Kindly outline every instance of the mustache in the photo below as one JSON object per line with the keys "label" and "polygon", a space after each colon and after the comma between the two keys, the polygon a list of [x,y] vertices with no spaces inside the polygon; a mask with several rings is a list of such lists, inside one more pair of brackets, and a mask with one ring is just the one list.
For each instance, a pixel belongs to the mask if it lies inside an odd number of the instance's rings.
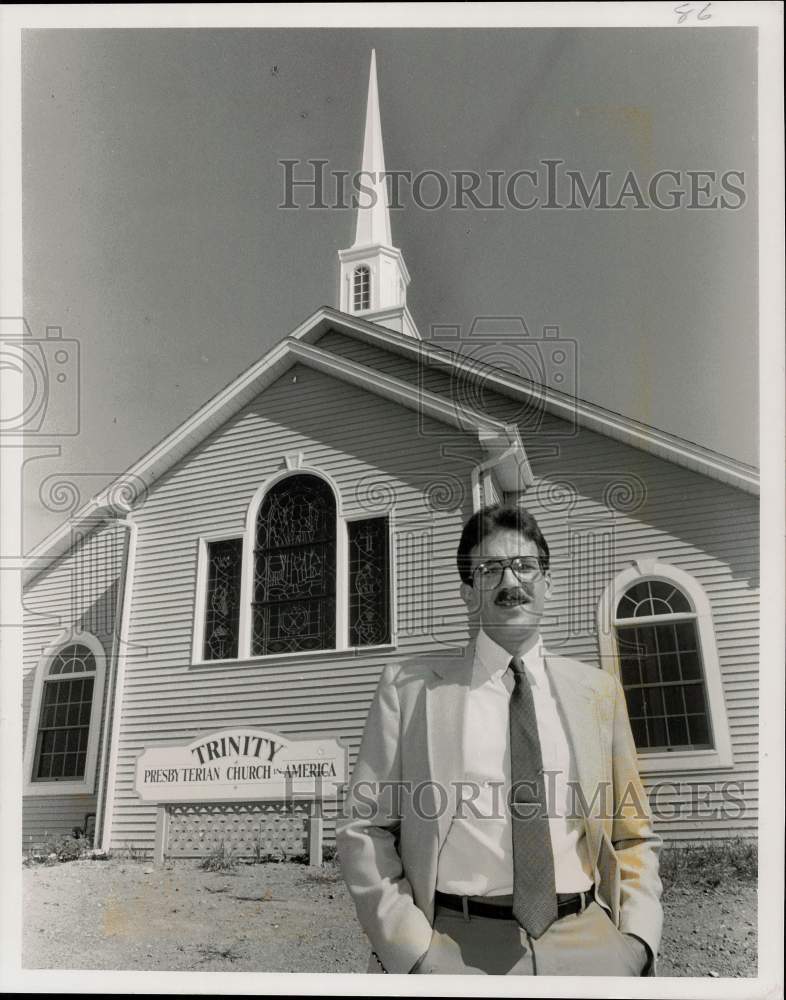
{"label": "mustache", "polygon": [[495,598],[495,603],[501,603],[513,600],[524,600],[531,601],[533,598],[533,593],[524,587],[518,587],[514,588],[507,588],[499,592]]}

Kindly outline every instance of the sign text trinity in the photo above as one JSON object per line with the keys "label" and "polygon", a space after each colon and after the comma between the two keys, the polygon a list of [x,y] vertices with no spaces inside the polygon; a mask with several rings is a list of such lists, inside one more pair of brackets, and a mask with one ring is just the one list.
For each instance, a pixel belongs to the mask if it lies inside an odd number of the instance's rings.
{"label": "sign text trinity", "polygon": [[348,770],[348,748],[337,739],[290,740],[278,734],[260,730],[243,728],[223,731],[201,736],[186,745],[147,747],[137,759],[135,788],[139,796],[146,801],[168,802],[233,801],[286,799],[293,796],[322,799],[335,797],[339,786],[346,782]]}

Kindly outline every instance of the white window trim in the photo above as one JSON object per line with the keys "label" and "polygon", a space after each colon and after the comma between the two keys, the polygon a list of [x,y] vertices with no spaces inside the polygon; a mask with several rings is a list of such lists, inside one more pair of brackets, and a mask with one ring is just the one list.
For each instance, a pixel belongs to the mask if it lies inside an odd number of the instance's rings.
{"label": "white window trim", "polygon": [[[23,796],[34,796],[91,795],[95,793],[95,784],[104,690],[106,674],[106,654],[99,640],[91,633],[67,631],[45,648],[37,664],[25,742]],[[44,688],[52,660],[59,651],[72,644],[84,645],[93,653],[96,665],[84,778],[79,780],[33,780],[33,769],[35,761],[35,749],[41,718],[41,706]]]}
{"label": "white window trim", "polygon": [[620,678],[619,653],[615,629],[616,608],[624,592],[635,583],[643,579],[659,580],[675,585],[687,596],[694,609],[701,654],[714,749],[680,750],[653,753],[638,752],[639,769],[643,774],[692,770],[698,771],[728,769],[733,765],[732,748],[710,602],[701,584],[691,575],[672,565],[664,563],[651,556],[641,556],[612,580],[604,591],[598,607],[597,618],[598,640],[601,664],[604,669]]}
{"label": "white window trim", "polygon": [[[247,509],[245,528],[241,530],[219,530],[199,535],[192,647],[192,665],[205,667],[246,662],[269,662],[292,659],[329,658],[348,654],[392,651],[397,648],[397,593],[396,589],[394,511],[389,508],[370,509],[350,514],[344,514],[340,490],[333,478],[321,470],[304,465],[301,454],[296,461],[287,461],[287,468],[271,476],[257,489]],[[253,591],[255,535],[257,514],[266,494],[280,481],[295,474],[313,475],[324,480],[332,490],[336,503],[336,646],[326,649],[258,655],[251,654],[252,626],[251,601]],[[373,646],[349,646],[348,592],[349,582],[348,534],[347,526],[350,521],[371,519],[385,516],[388,521],[388,572],[391,638],[388,642]],[[210,542],[239,538],[243,540],[240,598],[238,655],[231,659],[205,659],[203,655],[208,568],[208,546]]]}
{"label": "white window trim", "polygon": [[209,566],[208,553],[210,544],[214,542],[225,541],[242,538],[242,531],[219,530],[201,534],[197,540],[198,551],[197,559],[196,592],[194,611],[194,616],[192,654],[192,662],[216,662],[215,660],[205,661],[203,656],[206,615],[207,593]]}

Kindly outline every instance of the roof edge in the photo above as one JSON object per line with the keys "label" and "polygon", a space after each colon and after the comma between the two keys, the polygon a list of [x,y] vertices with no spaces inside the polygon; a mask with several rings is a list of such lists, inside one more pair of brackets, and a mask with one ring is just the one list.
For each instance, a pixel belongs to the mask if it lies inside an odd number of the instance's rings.
{"label": "roof edge", "polygon": [[[411,386],[403,381],[291,337],[287,337],[272,348],[256,363],[231,382],[139,459],[128,469],[95,495],[38,543],[24,559],[24,571],[27,585],[69,549],[73,531],[85,524],[95,525],[132,513],[135,505],[156,481],[195,447],[206,436],[240,410],[251,399],[284,373],[292,364],[299,363],[357,385],[409,408],[421,410],[432,418],[477,434],[481,444],[507,432],[504,422],[443,399],[437,395]],[[319,310],[312,318],[321,323]]]}
{"label": "roof edge", "polygon": [[760,476],[757,468],[685,439],[628,417],[597,404],[513,375],[473,359],[466,360],[459,354],[421,340],[416,341],[397,332],[340,312],[329,306],[324,306],[293,332],[292,337],[314,343],[330,329],[339,326],[350,336],[414,359],[423,360],[437,367],[483,376],[484,383],[502,394],[518,399],[537,399],[538,403],[552,415],[577,422],[581,426],[751,494],[758,495],[760,490]]}
{"label": "roof edge", "polygon": [[[66,550],[73,527],[101,516],[104,520],[124,516],[133,509],[133,501],[118,504],[116,498],[142,495],[161,475],[268,384],[281,375],[296,360],[314,366],[318,356],[325,365],[328,357],[335,373],[342,371],[349,380],[363,376],[368,388],[378,392],[384,385],[403,391],[408,384],[313,346],[330,328],[381,346],[407,357],[423,359],[437,367],[482,375],[487,385],[515,399],[537,399],[548,413],[576,421],[579,425],[753,495],[759,495],[759,470],[706,448],[594,404],[512,375],[493,367],[463,360],[461,355],[341,312],[328,305],[322,306],[248,368],[232,380],[112,482],[40,541],[23,560],[29,583]],[[460,407],[460,418],[477,430],[502,428],[504,423]],[[437,408],[445,420],[448,408],[444,402]],[[291,349],[297,343],[307,350]]]}

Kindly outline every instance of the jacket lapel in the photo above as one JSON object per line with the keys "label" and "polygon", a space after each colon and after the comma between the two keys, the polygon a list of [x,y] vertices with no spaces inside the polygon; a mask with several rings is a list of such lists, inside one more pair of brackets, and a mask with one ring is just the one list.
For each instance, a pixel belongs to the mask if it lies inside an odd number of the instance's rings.
{"label": "jacket lapel", "polygon": [[474,643],[470,643],[461,656],[454,659],[437,661],[432,668],[432,676],[426,687],[426,706],[428,773],[433,785],[431,791],[434,796],[431,815],[437,814],[440,847],[446,837],[454,812],[454,800],[456,784],[462,777],[463,752],[462,743],[466,698],[470,685],[474,660]]}
{"label": "jacket lapel", "polygon": [[[608,784],[610,780],[603,762],[607,759],[606,746],[607,735],[600,723],[597,710],[597,699],[590,672],[593,668],[587,667],[587,677],[578,676],[575,668],[560,658],[546,654],[549,673],[566,728],[576,766],[578,782],[589,815],[583,816],[591,863],[595,865],[602,835],[602,823],[596,822],[606,811],[603,800],[611,804],[612,790]],[[583,810],[583,804],[577,795],[576,806]]]}

